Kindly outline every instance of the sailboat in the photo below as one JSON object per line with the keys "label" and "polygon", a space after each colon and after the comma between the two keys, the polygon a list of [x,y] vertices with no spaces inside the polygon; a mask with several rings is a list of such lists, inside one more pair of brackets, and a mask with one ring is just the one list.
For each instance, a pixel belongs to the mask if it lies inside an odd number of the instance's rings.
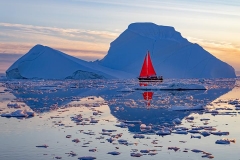
{"label": "sailboat", "polygon": [[163,77],[161,76],[157,77],[157,76],[152,63],[149,51],[148,52],[145,57],[142,67],[140,74],[140,76],[138,78],[140,82],[161,82],[163,81]]}

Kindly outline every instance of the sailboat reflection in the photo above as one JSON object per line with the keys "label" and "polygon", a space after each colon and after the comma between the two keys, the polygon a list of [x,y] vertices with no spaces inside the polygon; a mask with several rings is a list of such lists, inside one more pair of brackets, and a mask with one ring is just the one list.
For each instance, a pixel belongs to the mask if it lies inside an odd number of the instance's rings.
{"label": "sailboat reflection", "polygon": [[151,91],[147,91],[142,93],[144,100],[146,100],[147,104],[147,109],[150,109],[151,105],[151,102],[154,92]]}

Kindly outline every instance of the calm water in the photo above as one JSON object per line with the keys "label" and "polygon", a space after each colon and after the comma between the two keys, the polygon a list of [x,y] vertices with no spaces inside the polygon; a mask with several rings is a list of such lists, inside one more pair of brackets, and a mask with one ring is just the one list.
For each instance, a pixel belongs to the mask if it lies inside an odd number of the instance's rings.
{"label": "calm water", "polygon": [[[209,89],[205,91],[165,91],[155,90],[153,91],[135,90],[139,85],[136,81],[132,80],[121,81],[117,80],[111,81],[110,80],[102,81],[97,80],[89,81],[0,81],[0,114],[17,110],[17,109],[7,104],[12,103],[17,103],[23,111],[23,109],[34,111],[36,116],[29,118],[10,118],[0,117],[0,159],[7,160],[23,159],[30,160],[54,159],[58,158],[65,159],[77,159],[84,156],[92,156],[98,159],[136,159],[136,157],[131,157],[131,153],[140,153],[143,155],[138,159],[202,159],[203,153],[195,153],[190,150],[197,149],[213,154],[214,159],[240,159],[239,151],[240,127],[239,109],[234,105],[240,105],[240,81],[233,79],[218,79],[216,80],[205,80],[202,84],[197,80],[183,80],[188,83],[200,83]],[[168,127],[174,130],[175,127],[186,127],[190,130],[193,126],[211,126],[217,130],[231,133],[229,135],[221,136],[212,135],[205,137],[199,134],[173,134],[161,137],[154,133],[163,127]],[[144,131],[140,129],[140,124],[135,124],[125,128],[114,126],[121,121],[141,121],[141,123],[152,126],[151,130]],[[206,109],[201,111],[170,111],[173,106],[194,106],[200,104],[206,106]],[[216,140],[219,140],[223,138],[235,139],[235,143],[231,143],[227,145],[215,144]],[[82,115],[82,121],[77,123],[70,118],[80,114]],[[182,124],[174,125],[172,121],[176,118],[182,119]],[[104,135],[102,129],[115,130],[108,135]],[[132,137],[137,133],[146,136],[141,139]],[[149,152],[157,155],[148,155],[148,153],[141,153],[141,150],[152,150]],[[119,144],[118,139],[127,140],[128,144]],[[112,138],[112,143],[107,140],[117,134],[121,134],[121,137]],[[89,123],[90,118],[98,119],[98,123]],[[107,153],[113,151],[120,152],[120,155],[112,155]],[[185,119],[185,117],[193,116],[195,120],[189,121]],[[50,146],[46,148],[35,147],[44,144]],[[170,150],[168,147],[178,147],[178,151]],[[71,141],[76,138],[80,140],[79,144]],[[211,110],[217,110],[219,114],[212,114]],[[191,135],[198,136],[202,138],[191,138]],[[168,83],[172,83],[176,80],[167,80]],[[201,118],[208,118],[208,121],[202,121]],[[96,149],[96,152],[90,152],[89,149]],[[76,156],[71,156],[70,152],[76,153]],[[234,99],[237,104],[231,104]],[[67,134],[72,136],[66,139]],[[99,115],[94,115],[97,111]],[[81,125],[84,121],[85,125]]]}

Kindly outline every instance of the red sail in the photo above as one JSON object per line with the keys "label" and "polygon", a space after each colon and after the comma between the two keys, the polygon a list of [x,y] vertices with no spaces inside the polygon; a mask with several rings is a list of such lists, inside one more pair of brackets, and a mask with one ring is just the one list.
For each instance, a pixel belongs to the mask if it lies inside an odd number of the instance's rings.
{"label": "red sail", "polygon": [[150,59],[150,54],[149,51],[145,57],[144,61],[140,75],[140,77],[156,77],[156,73],[152,64],[151,57]]}

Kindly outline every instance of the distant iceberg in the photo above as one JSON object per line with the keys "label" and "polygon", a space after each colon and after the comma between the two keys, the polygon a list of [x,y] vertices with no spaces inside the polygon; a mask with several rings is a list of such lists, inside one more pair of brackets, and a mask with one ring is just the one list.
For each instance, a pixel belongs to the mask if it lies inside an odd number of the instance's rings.
{"label": "distant iceberg", "polygon": [[125,77],[129,78],[129,74],[125,73],[121,71],[112,70],[112,69],[101,66],[96,63],[90,62],[85,61],[71,56],[59,51],[46,46],[36,45],[27,53],[10,66],[6,72],[6,77],[13,79],[99,79],[118,78]]}

